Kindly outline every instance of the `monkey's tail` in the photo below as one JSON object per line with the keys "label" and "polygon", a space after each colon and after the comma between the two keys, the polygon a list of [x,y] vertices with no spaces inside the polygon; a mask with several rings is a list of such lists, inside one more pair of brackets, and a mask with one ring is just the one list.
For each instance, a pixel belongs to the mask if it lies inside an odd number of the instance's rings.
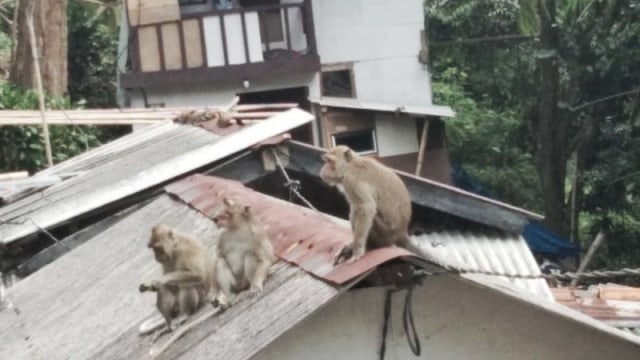
{"label": "monkey's tail", "polygon": [[428,257],[425,251],[418,246],[412,242],[408,234],[407,234],[401,242],[399,243],[400,247],[401,247],[419,256],[424,258],[428,258]]}

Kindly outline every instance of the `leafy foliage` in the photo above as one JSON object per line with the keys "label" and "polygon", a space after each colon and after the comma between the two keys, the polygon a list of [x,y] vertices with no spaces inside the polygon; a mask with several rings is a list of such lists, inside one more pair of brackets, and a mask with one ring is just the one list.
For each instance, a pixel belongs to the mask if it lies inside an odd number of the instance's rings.
{"label": "leafy foliage", "polygon": [[525,131],[516,113],[512,111],[497,111],[469,97],[464,91],[464,84],[467,78],[466,74],[455,68],[450,68],[438,76],[433,84],[434,102],[450,105],[456,112],[458,116],[447,120],[447,130],[453,162],[463,164],[464,168],[478,178],[484,185],[493,190],[499,199],[535,210],[541,209],[541,204],[537,195],[540,191],[531,156],[521,144],[526,144]]}
{"label": "leafy foliage", "polygon": [[[558,110],[570,120],[569,137],[564,145],[568,154],[576,150],[580,157],[578,208],[580,212],[579,237],[585,250],[600,229],[605,229],[607,241],[592,265],[600,267],[639,266],[640,262],[640,205],[637,200],[640,186],[640,80],[640,3],[636,0],[596,1],[592,0],[557,0],[557,27],[560,37],[558,49],[552,49],[560,66]],[[453,106],[459,115],[450,122],[447,130],[451,137],[454,157],[489,186],[504,200],[536,209],[542,192],[532,171],[508,171],[521,196],[511,195],[510,182],[494,181],[505,173],[498,169],[500,155],[508,159],[502,168],[531,169],[531,149],[526,143],[530,136],[529,129],[523,125],[528,109],[537,103],[538,73],[536,57],[543,55],[534,42],[518,43],[488,41],[470,46],[431,47],[431,56],[436,100]],[[426,3],[427,29],[430,39],[473,38],[522,33],[536,35],[540,24],[537,15],[539,0],[512,2],[475,0],[471,1],[436,1]],[[505,9],[510,15],[496,18],[496,11],[489,11],[492,7]],[[568,178],[566,192],[573,189],[572,178]],[[500,154],[494,150],[495,144],[500,144]],[[566,165],[576,165],[574,159]]]}
{"label": "leafy foliage", "polygon": [[111,107],[116,106],[116,91],[117,47],[118,38],[117,27],[112,25],[113,15],[108,11],[103,11],[94,4],[89,4],[83,1],[73,0],[69,2],[68,15],[69,41],[68,45],[69,59],[69,93],[72,100],[77,103],[84,103],[90,108]]}
{"label": "leafy foliage", "polygon": [[[46,163],[44,152],[44,141],[41,126],[1,126],[0,131],[0,171],[27,170],[32,173],[44,167]],[[83,152],[98,145],[100,132],[97,128],[89,126],[54,126],[49,126],[54,162],[59,162]],[[0,109],[6,110],[29,109],[38,109],[38,97],[36,92],[32,90],[22,90],[7,83],[1,83],[0,88]],[[69,109],[73,107],[69,98],[63,99],[47,99],[47,108],[54,109]]]}

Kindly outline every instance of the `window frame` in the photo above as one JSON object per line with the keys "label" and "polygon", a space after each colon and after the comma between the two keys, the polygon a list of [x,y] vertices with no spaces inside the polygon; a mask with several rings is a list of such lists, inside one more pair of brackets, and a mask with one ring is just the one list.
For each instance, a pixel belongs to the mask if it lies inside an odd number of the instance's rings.
{"label": "window frame", "polygon": [[358,151],[351,149],[355,152],[360,155],[369,155],[378,153],[377,140],[376,132],[375,128],[366,128],[362,129],[343,131],[330,134],[332,148],[340,145],[336,143],[336,135],[347,135],[355,133],[362,133],[366,132],[371,135],[373,148],[372,150]]}

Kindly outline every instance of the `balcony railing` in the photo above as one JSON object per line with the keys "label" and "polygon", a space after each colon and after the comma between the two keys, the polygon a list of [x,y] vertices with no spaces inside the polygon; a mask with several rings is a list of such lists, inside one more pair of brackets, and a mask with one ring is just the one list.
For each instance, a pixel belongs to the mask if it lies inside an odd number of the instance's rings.
{"label": "balcony railing", "polygon": [[320,65],[316,45],[310,0],[305,0],[300,3],[246,8],[189,15],[184,15],[178,20],[161,22],[130,27],[130,71],[121,75],[122,87],[129,88],[171,84],[189,84],[216,81],[250,79],[261,76],[319,71]]}

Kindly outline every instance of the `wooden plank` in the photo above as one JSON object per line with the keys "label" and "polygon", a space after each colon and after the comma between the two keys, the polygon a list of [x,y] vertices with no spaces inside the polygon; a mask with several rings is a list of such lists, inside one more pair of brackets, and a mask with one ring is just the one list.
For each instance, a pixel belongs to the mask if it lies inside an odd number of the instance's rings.
{"label": "wooden plank", "polygon": [[599,295],[600,299],[605,300],[611,300],[634,301],[640,301],[640,288],[626,287],[599,286]]}
{"label": "wooden plank", "polygon": [[[37,359],[93,359],[95,353],[101,350],[109,339],[113,339],[130,330],[136,331],[139,324],[146,318],[155,313],[154,297],[139,293],[137,287],[140,282],[146,281],[159,274],[159,269],[146,245],[151,226],[159,221],[187,232],[208,243],[215,238],[217,231],[212,221],[183,205],[164,196],[141,210],[121,221],[9,289],[9,298],[15,306],[15,311],[0,311],[0,359],[24,360]],[[131,341],[141,341],[134,332]]]}
{"label": "wooden plank", "polygon": [[165,70],[175,70],[183,68],[182,62],[183,63],[181,47],[182,42],[181,39],[179,23],[175,22],[173,23],[164,24],[160,26],[162,43],[164,67]]}
{"label": "wooden plank", "polygon": [[[186,58],[186,68],[192,68],[201,67],[205,65],[204,56],[204,51],[202,35],[202,31],[200,27],[200,20],[186,20],[182,21],[183,41],[182,45],[185,49],[183,50]],[[188,51],[186,50],[187,46],[188,43]]]}
{"label": "wooden plank", "polygon": [[[416,177],[410,174],[396,171],[408,187],[413,203],[480,223],[496,227],[509,232],[521,233],[522,229],[529,223],[530,219],[540,220],[541,216],[513,206],[480,196],[443,184],[426,179]],[[291,164],[288,168],[317,177],[323,164],[319,155],[323,150],[299,142],[291,141]]]}
{"label": "wooden plank", "polygon": [[140,61],[140,70],[143,72],[156,72],[162,69],[158,36],[158,32],[155,26],[146,26],[144,27],[139,27],[137,32],[138,36],[138,49]]}
{"label": "wooden plank", "polygon": [[129,16],[129,24],[132,26],[153,24],[170,21],[175,21],[180,19],[180,12],[179,5],[177,0],[127,0],[126,3]]}
{"label": "wooden plank", "polygon": [[22,179],[28,177],[29,175],[28,171],[19,171],[17,172],[0,173],[0,181],[14,180],[18,179]]}
{"label": "wooden plank", "polygon": [[[179,154],[154,164],[149,164],[145,167],[130,170],[126,172],[127,176],[110,185],[84,193],[79,193],[72,203],[68,202],[61,208],[56,206],[46,207],[41,210],[28,213],[28,217],[44,228],[52,227],[68,220],[149,188],[191,171],[213,163],[271,137],[275,136],[307,123],[313,120],[313,115],[298,109],[292,109],[271,118],[243,128],[212,143]],[[39,231],[31,222],[25,222],[2,228],[2,235],[0,242],[8,243]],[[70,180],[69,184],[77,184],[81,181],[86,181],[90,173],[80,177]],[[194,128],[194,131],[202,130]]]}

